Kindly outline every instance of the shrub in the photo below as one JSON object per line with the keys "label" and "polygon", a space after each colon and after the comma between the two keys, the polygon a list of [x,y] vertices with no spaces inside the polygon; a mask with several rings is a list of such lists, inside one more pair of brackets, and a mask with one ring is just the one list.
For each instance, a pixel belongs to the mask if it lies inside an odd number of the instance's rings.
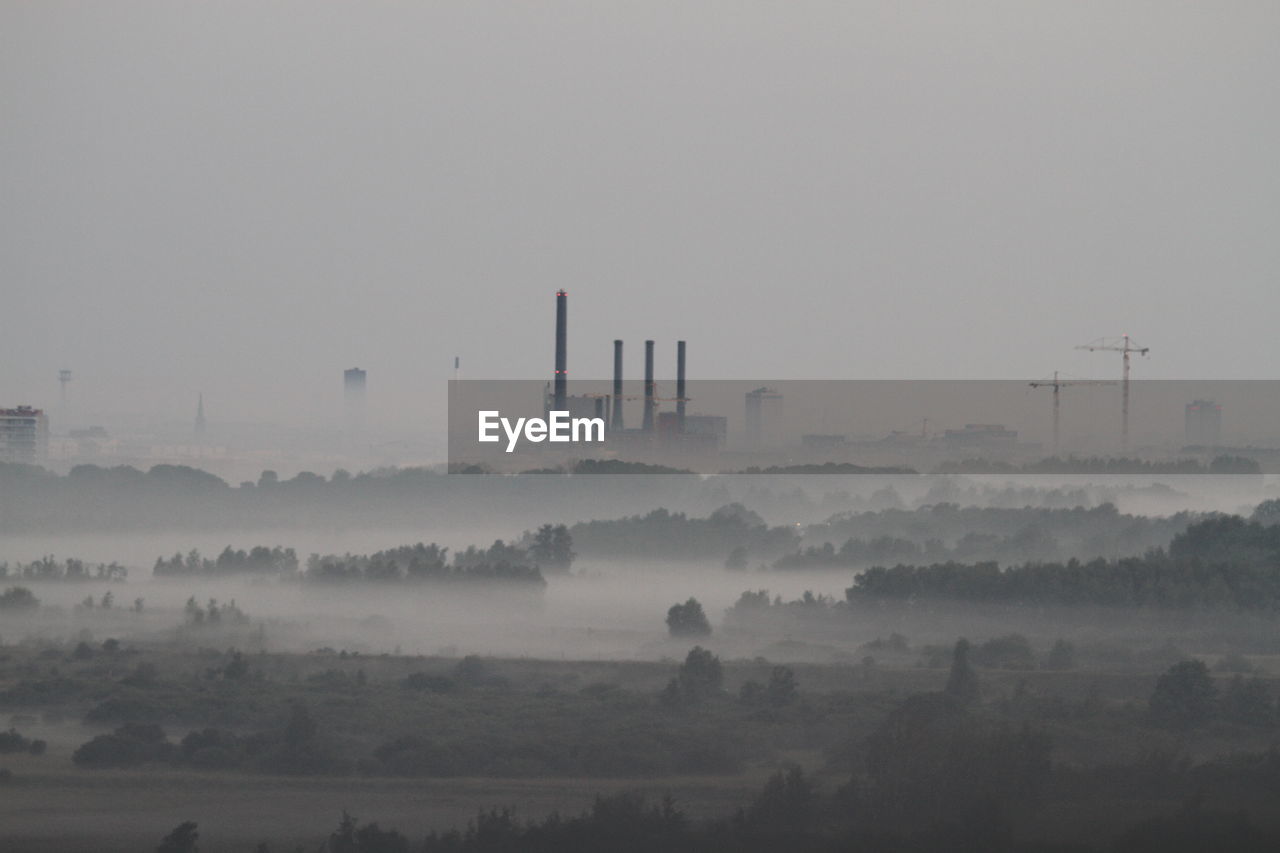
{"label": "shrub", "polygon": [[1200,660],[1187,660],[1176,664],[1159,677],[1149,701],[1149,708],[1152,719],[1158,724],[1178,728],[1192,728],[1208,722],[1214,714],[1217,691],[1206,665]]}
{"label": "shrub", "polygon": [[24,587],[10,587],[0,594],[0,610],[20,612],[30,611],[39,607],[39,599],[28,589]]}
{"label": "shrub", "polygon": [[690,598],[685,603],[673,605],[667,612],[666,622],[671,637],[680,637],[710,636],[712,629],[700,603],[694,598]]}

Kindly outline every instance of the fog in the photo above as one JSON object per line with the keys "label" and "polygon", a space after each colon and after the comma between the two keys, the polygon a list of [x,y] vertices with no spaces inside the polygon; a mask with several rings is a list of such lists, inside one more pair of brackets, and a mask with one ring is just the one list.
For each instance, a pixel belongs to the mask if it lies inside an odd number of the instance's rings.
{"label": "fog", "polygon": [[[771,569],[772,557],[760,554],[738,571],[724,569],[727,550],[696,560],[658,557],[621,559],[588,540],[570,575],[546,574],[546,588],[513,589],[484,584],[379,585],[371,582],[335,585],[265,577],[248,580],[203,577],[155,578],[150,568],[157,559],[196,550],[212,559],[222,551],[260,545],[292,547],[304,563],[310,555],[366,554],[417,542],[433,542],[456,552],[498,540],[517,543],[539,524],[618,518],[621,510],[637,518],[657,507],[634,497],[620,505],[598,505],[592,514],[568,496],[561,503],[540,501],[536,515],[498,511],[471,494],[450,508],[448,523],[433,522],[430,501],[418,526],[377,525],[349,519],[324,526],[229,527],[213,518],[192,517],[183,530],[16,532],[4,537],[4,557],[14,565],[47,557],[77,557],[92,564],[118,562],[128,570],[128,582],[27,583],[51,611],[49,617],[19,628],[21,635],[66,640],[86,631],[93,636],[156,641],[181,628],[186,600],[236,602],[255,627],[207,642],[277,651],[304,652],[323,647],[367,654],[654,660],[682,655],[687,644],[667,636],[664,618],[669,606],[696,597],[716,626],[743,592],[763,589],[787,602],[809,593],[841,601],[859,569]],[[725,477],[701,493],[681,487],[667,495],[684,496],[669,508],[697,517],[732,501],[745,501],[767,524],[794,528],[799,545],[842,544],[855,521],[873,536],[882,529],[878,514],[888,509],[926,512],[914,525],[926,524],[933,506],[1008,508],[1116,505],[1116,511],[1136,518],[1173,519],[1180,513],[1250,513],[1257,503],[1278,493],[1270,477],[1156,477]],[[766,657],[772,660],[858,660],[858,646],[897,629],[923,641],[940,642],[957,633],[1022,631],[1050,640],[1055,630],[1089,627],[1099,616],[1061,614],[1058,628],[1038,617],[997,610],[981,616],[975,609],[967,616],[869,619],[845,628],[774,623],[761,633],[718,629],[710,647],[736,658]],[[1054,557],[1089,559],[1114,553],[1109,546],[1091,545],[1088,528],[1079,537],[1062,539]],[[666,490],[672,478],[620,477],[610,483],[617,496],[656,482]],[[117,612],[77,611],[86,596],[98,599],[109,589],[115,597]],[[1167,543],[1173,532],[1128,545],[1128,553]],[[920,536],[947,537],[941,526],[921,528]],[[137,597],[146,602],[142,614],[123,613]],[[941,544],[955,546],[962,529]],[[1161,628],[1177,634],[1177,621]],[[296,498],[305,508],[313,498]]]}
{"label": "fog", "polygon": [[398,437],[441,433],[445,384],[458,355],[469,378],[540,378],[551,375],[551,291],[563,285],[573,293],[573,376],[605,377],[610,340],[690,340],[694,378],[992,378],[1118,375],[1118,365],[1072,346],[1128,332],[1153,349],[1137,378],[1267,378],[1280,353],[1267,319],[1275,314],[1277,114],[1265,106],[1280,68],[1269,37],[1280,22],[1273,4],[969,4],[953,9],[884,3],[648,3],[627,9],[561,1],[511,9],[509,4],[218,3],[189,7],[133,1],[104,7],[54,1],[0,6],[0,189],[0,278],[7,294],[0,380],[4,398],[58,411],[56,370],[72,368],[69,410],[53,427],[105,424],[111,432],[191,424],[199,391],[215,431],[246,425],[341,426],[340,370],[357,364],[369,370],[369,423]]}
{"label": "fog", "polygon": [[[1253,852],[1280,850],[1280,386],[1269,373],[1280,360],[1280,241],[1278,5],[1271,3],[750,2],[540,3],[116,2],[0,2],[0,722],[0,848],[17,853],[279,853],[444,853],[845,850]],[[493,387],[513,393],[510,416],[627,410],[597,449],[528,442],[529,455],[467,449]],[[625,342],[621,388],[608,384],[614,340]],[[655,342],[655,377],[640,382],[644,341]],[[689,374],[672,383],[677,340]]]}

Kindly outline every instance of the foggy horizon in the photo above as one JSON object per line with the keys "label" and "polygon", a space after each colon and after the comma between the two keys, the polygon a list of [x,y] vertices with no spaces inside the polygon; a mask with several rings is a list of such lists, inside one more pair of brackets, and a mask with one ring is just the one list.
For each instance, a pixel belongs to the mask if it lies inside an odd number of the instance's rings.
{"label": "foggy horizon", "polygon": [[0,1],[0,847],[7,853],[638,853],[832,853],[849,849],[925,853],[1272,853],[1280,848],[1280,536],[1280,167],[1280,3],[849,0],[642,2]]}
{"label": "foggy horizon", "polygon": [[637,375],[639,342],[689,340],[691,378],[889,379],[1118,377],[1120,359],[1072,347],[1127,332],[1152,352],[1135,363],[1135,379],[1267,378],[1280,353],[1267,321],[1275,309],[1278,117],[1267,105],[1280,62],[1268,39],[1280,16],[1270,4],[1235,3],[1208,9],[1139,4],[914,10],[894,3],[664,6],[600,9],[578,3],[442,6],[124,3],[99,6],[6,3],[0,9],[0,187],[6,198],[0,267],[6,293],[3,402],[58,410],[57,370],[71,368],[72,426],[190,423],[201,391],[211,424],[339,425],[341,370],[356,365],[369,370],[369,426],[398,433],[435,428],[456,355],[467,378],[526,379],[550,377],[551,293],[564,286],[572,295],[570,362],[575,378],[607,377],[612,339],[631,342],[629,373]]}

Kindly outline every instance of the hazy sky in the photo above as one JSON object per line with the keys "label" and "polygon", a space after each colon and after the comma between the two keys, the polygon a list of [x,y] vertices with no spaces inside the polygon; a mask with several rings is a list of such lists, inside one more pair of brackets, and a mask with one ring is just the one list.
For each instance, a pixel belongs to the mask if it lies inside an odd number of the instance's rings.
{"label": "hazy sky", "polygon": [[341,408],[341,370],[356,364],[369,370],[371,422],[409,427],[441,404],[455,354],[469,377],[550,377],[554,288],[570,290],[571,376],[608,375],[613,337],[627,339],[629,373],[638,376],[643,338],[659,340],[659,373],[672,373],[675,338],[689,340],[690,376],[702,378],[1002,378],[1117,374],[1120,358],[1073,351],[1073,345],[1126,331],[1154,350],[1134,375],[1155,378],[1277,378],[1280,277],[1280,4],[1273,2],[733,2],[74,3],[2,1],[0,24],[0,403],[56,404],[58,367],[74,369],[76,400],[99,420],[125,411],[189,421],[200,389],[213,420],[305,422]]}

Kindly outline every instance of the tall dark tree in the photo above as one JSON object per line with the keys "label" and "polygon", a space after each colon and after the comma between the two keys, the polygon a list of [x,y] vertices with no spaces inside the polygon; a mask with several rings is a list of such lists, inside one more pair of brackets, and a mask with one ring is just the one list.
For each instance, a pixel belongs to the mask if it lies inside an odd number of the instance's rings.
{"label": "tall dark tree", "polygon": [[712,629],[700,603],[696,599],[691,597],[685,603],[673,605],[668,611],[666,622],[671,637],[687,637],[710,636]]}
{"label": "tall dark tree", "polygon": [[568,571],[576,555],[572,549],[573,541],[567,526],[563,524],[557,525],[546,524],[541,526],[534,536],[533,544],[529,549],[529,555],[542,568],[555,571]]}
{"label": "tall dark tree", "polygon": [[663,701],[670,705],[684,705],[695,704],[719,693],[723,685],[723,669],[719,658],[710,652],[699,646],[691,649],[676,675],[669,683],[662,696]]}
{"label": "tall dark tree", "polygon": [[1208,722],[1214,716],[1217,691],[1206,664],[1199,660],[1187,660],[1176,664],[1159,677],[1149,701],[1149,707],[1152,719],[1159,724],[1179,728],[1192,728]]}
{"label": "tall dark tree", "polygon": [[960,638],[954,648],[951,669],[945,689],[945,693],[964,705],[974,704],[980,697],[980,687],[977,675],[969,661],[970,645],[967,639]]}

